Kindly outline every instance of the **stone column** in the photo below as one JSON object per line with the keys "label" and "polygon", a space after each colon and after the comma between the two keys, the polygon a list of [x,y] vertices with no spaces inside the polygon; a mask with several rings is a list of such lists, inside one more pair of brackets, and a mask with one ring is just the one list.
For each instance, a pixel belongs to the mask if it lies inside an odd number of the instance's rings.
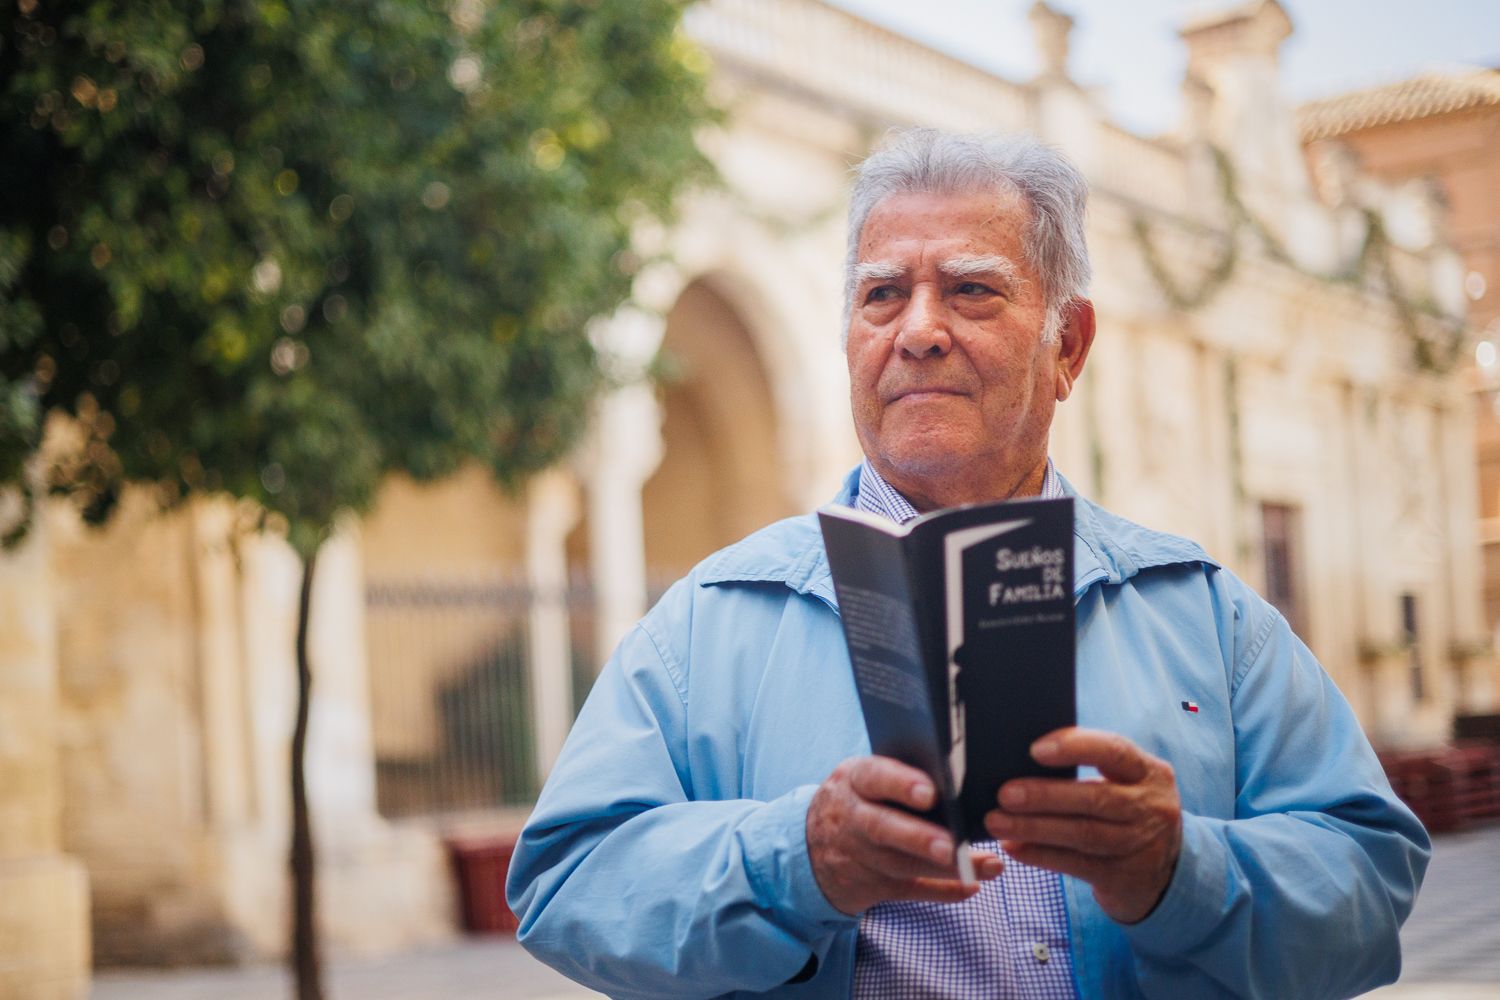
{"label": "stone column", "polygon": [[536,477],[528,487],[526,566],[532,597],[529,625],[529,667],[539,778],[544,780],[561,749],[572,722],[571,641],[567,601],[568,575],[565,542],[582,513],[573,476],[554,468]]}
{"label": "stone column", "polygon": [[1493,653],[1479,654],[1487,639],[1483,605],[1483,549],[1479,538],[1478,469],[1473,457],[1476,453],[1472,399],[1466,394],[1453,396],[1438,411],[1438,440],[1442,449],[1439,494],[1445,503],[1448,579],[1452,594],[1451,607],[1450,645],[1459,647],[1453,659],[1454,709],[1458,713],[1493,712],[1500,708],[1495,681]]}
{"label": "stone column", "polygon": [[665,333],[665,320],[628,306],[592,330],[592,338],[621,387],[600,403],[584,461],[587,473],[590,561],[596,604],[595,637],[598,662],[602,664],[629,629],[644,614],[648,597],[641,490],[663,457],[662,412],[651,387],[645,380],[645,369],[658,350]]}
{"label": "stone column", "polygon": [[[454,910],[446,857],[435,831],[418,825],[385,823],[378,811],[365,632],[365,583],[358,525],[346,519],[320,549],[314,582],[309,635],[312,693],[305,765],[317,856],[319,908],[327,948],[369,954],[408,948],[444,938],[451,932]],[[289,828],[288,749],[295,704],[295,632],[302,565],[285,541],[265,535],[245,544],[246,657],[254,668],[250,696],[255,702],[255,764],[262,806],[252,846],[236,854],[227,890],[257,934],[256,943],[264,951],[278,950],[285,940],[286,832]]]}
{"label": "stone column", "polygon": [[30,537],[16,551],[0,551],[0,996],[22,1000],[73,1000],[87,996],[90,964],[89,893],[84,866],[61,853],[61,794],[58,749],[58,668],[54,614],[40,508]]}
{"label": "stone column", "polygon": [[366,641],[364,575],[357,522],[347,517],[323,544],[319,552],[312,601],[312,618],[309,631],[309,654],[314,675],[308,742],[308,788],[322,810],[321,831],[326,837],[340,832],[340,826],[359,830],[377,815],[375,768]]}
{"label": "stone column", "polygon": [[180,516],[188,547],[187,571],[191,604],[192,671],[197,687],[199,716],[195,726],[199,745],[201,796],[206,827],[217,836],[242,828],[254,820],[255,805],[244,659],[242,641],[243,623],[237,614],[240,582],[235,549],[235,510],[228,502],[200,500],[189,505]]}
{"label": "stone column", "polygon": [[590,561],[596,608],[596,651],[599,663],[604,663],[620,640],[647,610],[648,591],[641,490],[663,457],[660,408],[649,387],[637,384],[617,390],[603,401],[597,415],[595,460],[589,469],[588,498]]}

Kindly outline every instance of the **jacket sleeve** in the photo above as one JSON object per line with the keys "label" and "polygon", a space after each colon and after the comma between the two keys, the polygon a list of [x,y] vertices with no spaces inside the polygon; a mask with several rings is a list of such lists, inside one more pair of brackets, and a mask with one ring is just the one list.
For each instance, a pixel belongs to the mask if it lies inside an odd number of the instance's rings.
{"label": "jacket sleeve", "polygon": [[[1278,613],[1250,594],[1252,628],[1243,629],[1231,689],[1235,734],[1236,797],[1233,819],[1184,816],[1184,841],[1178,867],[1162,901],[1146,920],[1123,929],[1133,946],[1140,985],[1148,996],[1196,996],[1206,976],[1217,985],[1214,994],[1255,997],[1348,997],[1396,979],[1400,969],[1399,927],[1410,911],[1430,856],[1430,838],[1410,810],[1396,798],[1350,707],[1313,656]],[[1188,981],[1198,982],[1197,991],[1182,990]]]}
{"label": "jacket sleeve", "polygon": [[854,920],[829,905],[817,886],[807,855],[804,817],[815,786],[803,786],[769,802],[742,800],[695,801],[686,748],[686,685],[680,666],[666,658],[646,622],[632,630],[603,670],[564,747],[516,848],[507,885],[508,900],[520,919],[518,938],[533,954],[575,980],[616,997],[707,997],[735,990],[763,991],[792,980]]}

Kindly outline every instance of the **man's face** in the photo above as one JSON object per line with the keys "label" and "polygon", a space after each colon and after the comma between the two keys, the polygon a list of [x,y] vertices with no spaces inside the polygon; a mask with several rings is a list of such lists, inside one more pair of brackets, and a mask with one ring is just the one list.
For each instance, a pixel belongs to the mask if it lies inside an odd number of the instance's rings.
{"label": "man's face", "polygon": [[1076,375],[1065,346],[1041,341],[1046,312],[1042,282],[1023,256],[1023,234],[1030,221],[1030,208],[1020,195],[918,193],[889,196],[867,218],[859,242],[847,350],[854,421],[862,447],[878,471],[921,510],[1039,491],[1053,409]]}

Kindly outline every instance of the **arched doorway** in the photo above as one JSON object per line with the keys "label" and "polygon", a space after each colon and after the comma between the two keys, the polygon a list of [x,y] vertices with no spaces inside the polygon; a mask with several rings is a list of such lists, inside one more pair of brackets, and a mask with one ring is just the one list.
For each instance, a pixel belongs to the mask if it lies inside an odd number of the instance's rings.
{"label": "arched doorway", "polygon": [[662,351],[667,372],[662,388],[664,460],[642,490],[645,549],[654,591],[683,573],[708,554],[777,519],[796,512],[784,484],[779,430],[772,384],[749,329],[729,301],[715,289],[711,279],[697,279],[684,289],[668,316]]}

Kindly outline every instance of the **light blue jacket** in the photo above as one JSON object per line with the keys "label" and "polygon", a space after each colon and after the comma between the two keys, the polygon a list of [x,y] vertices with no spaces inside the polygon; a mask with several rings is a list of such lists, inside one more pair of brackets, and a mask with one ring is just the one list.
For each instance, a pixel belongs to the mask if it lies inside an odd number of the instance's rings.
{"label": "light blue jacket", "polygon": [[[710,557],[671,589],[625,639],[599,677],[530,818],[512,862],[508,891],[526,948],[567,975],[612,996],[650,998],[765,994],[776,998],[848,997],[858,921],[833,909],[818,889],[807,858],[804,816],[815,788],[842,759],[869,752],[817,523],[805,516],[779,522]],[[1064,879],[1074,961],[1081,997],[1344,997],[1396,979],[1400,966],[1398,927],[1409,912],[1429,857],[1431,842],[1411,812],[1396,799],[1346,701],[1280,614],[1190,541],[1140,528],[1080,499],[1075,509],[1079,724],[1121,733],[1174,766],[1185,813],[1182,856],[1163,900],[1144,922],[1122,927],[1102,914],[1085,883]],[[817,955],[812,979],[787,985]],[[838,499],[847,503],[857,485],[857,472]]]}

